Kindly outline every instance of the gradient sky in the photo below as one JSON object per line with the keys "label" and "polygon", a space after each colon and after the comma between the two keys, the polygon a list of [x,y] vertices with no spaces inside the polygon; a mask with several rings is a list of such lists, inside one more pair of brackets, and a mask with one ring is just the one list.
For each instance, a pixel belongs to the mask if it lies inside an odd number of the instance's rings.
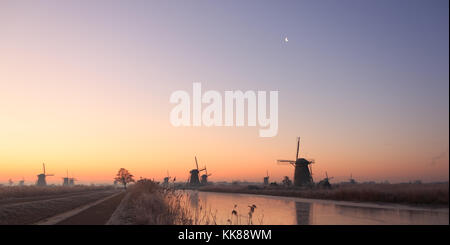
{"label": "gradient sky", "polygon": [[[323,178],[326,171],[338,181],[347,179],[351,173],[359,181],[369,180],[398,182],[419,179],[426,181],[447,181],[449,177],[449,6],[448,0],[306,1],[7,1],[0,1],[0,182],[25,178],[27,183],[33,183],[41,169],[41,163],[46,162],[48,171],[57,175],[48,179],[49,183],[60,183],[66,169],[83,183],[110,182],[120,167],[128,168],[135,176],[161,179],[168,171],[180,181],[187,179],[189,170],[195,166],[194,155],[208,167],[212,181],[229,180],[261,181],[268,169],[272,182],[293,174],[293,167],[276,165],[276,159],[291,159],[295,158],[296,136],[302,136],[300,156],[315,159],[312,176],[317,180]],[[201,82],[204,90],[279,90],[279,134],[272,138],[258,138],[258,127],[228,128],[221,127],[201,128],[171,127],[168,115],[173,106],[168,99],[174,90],[192,91],[192,82]],[[289,43],[282,42],[287,35]]]}

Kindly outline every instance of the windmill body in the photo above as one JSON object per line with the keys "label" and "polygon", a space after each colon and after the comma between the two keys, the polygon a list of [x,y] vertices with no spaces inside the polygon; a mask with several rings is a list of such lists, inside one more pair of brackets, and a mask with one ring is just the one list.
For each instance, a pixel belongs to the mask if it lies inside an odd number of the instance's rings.
{"label": "windmill body", "polygon": [[266,175],[263,179],[263,184],[265,185],[269,185],[269,178],[268,171]]}
{"label": "windmill body", "polygon": [[199,170],[197,169],[193,169],[190,171],[190,175],[189,184],[192,185],[198,185],[200,184],[199,175]]}
{"label": "windmill body", "polygon": [[201,183],[202,185],[206,185],[208,182],[207,177],[208,179],[208,176],[204,174],[202,175],[201,176]]}
{"label": "windmill body", "polygon": [[299,158],[295,163],[294,181],[294,185],[296,186],[300,186],[309,185],[313,184],[313,181],[311,173],[309,166],[312,162],[307,160],[303,158]]}
{"label": "windmill body", "polygon": [[69,178],[68,182],[69,180],[69,186],[74,186],[75,185],[74,181],[77,179],[74,178]]}
{"label": "windmill body", "polygon": [[352,173],[350,176],[349,183],[352,184],[356,184],[357,183],[356,180],[352,177]]}
{"label": "windmill body", "polygon": [[69,178],[65,177],[63,179],[63,186],[69,186]]}
{"label": "windmill body", "polygon": [[67,176],[65,177],[63,177],[63,186],[69,186],[69,182],[68,171],[67,169]]}
{"label": "windmill body", "polygon": [[36,185],[39,186],[45,186],[47,185],[46,180],[46,175],[44,174],[41,174],[37,175],[38,179]]}

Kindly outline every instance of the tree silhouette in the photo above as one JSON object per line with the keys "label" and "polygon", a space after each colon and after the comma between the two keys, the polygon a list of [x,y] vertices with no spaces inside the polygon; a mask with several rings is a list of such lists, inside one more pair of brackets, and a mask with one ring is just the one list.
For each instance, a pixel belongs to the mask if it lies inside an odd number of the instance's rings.
{"label": "tree silhouette", "polygon": [[120,168],[114,180],[118,182],[119,183],[123,184],[125,189],[126,189],[126,185],[131,182],[134,182],[133,175],[127,170],[123,168]]}
{"label": "tree silhouette", "polygon": [[283,180],[282,179],[282,184],[285,186],[291,186],[292,185],[292,181],[290,180],[288,176],[285,176]]}

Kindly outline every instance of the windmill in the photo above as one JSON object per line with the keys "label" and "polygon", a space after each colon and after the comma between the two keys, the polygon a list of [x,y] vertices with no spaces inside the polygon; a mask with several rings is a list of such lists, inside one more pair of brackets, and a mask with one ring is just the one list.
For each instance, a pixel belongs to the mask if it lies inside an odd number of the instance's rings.
{"label": "windmill", "polygon": [[312,185],[313,183],[311,164],[314,163],[314,160],[308,160],[304,158],[299,158],[298,155],[299,155],[300,137],[298,137],[297,140],[297,145],[296,160],[277,160],[278,165],[279,164],[290,164],[295,167],[294,178],[294,186],[305,186]]}
{"label": "windmill", "polygon": [[74,177],[73,178],[73,173],[71,178],[69,178],[69,186],[74,186],[75,185],[75,181],[79,180]]}
{"label": "windmill", "polygon": [[67,177],[63,177],[63,186],[74,186],[74,181],[78,179],[73,178],[75,177],[70,178],[68,172],[68,171],[67,169],[66,176]]}
{"label": "windmill", "polygon": [[69,179],[68,170],[66,170],[66,177],[63,177],[63,186],[69,186]]}
{"label": "windmill", "polygon": [[164,177],[163,181],[163,185],[168,186],[169,184],[169,179],[171,178],[168,171],[167,170],[167,175],[168,176]]}
{"label": "windmill", "polygon": [[206,164],[204,168],[205,174],[201,175],[201,184],[205,185],[208,184],[208,177],[212,174],[208,174],[206,167]]}
{"label": "windmill", "polygon": [[199,175],[200,171],[206,170],[204,169],[199,169],[198,166],[198,162],[196,156],[195,157],[196,169],[192,169],[190,172],[189,183],[191,185],[198,185],[200,184]]}
{"label": "windmill", "polygon": [[330,184],[329,180],[333,179],[335,177],[328,177],[327,171],[326,173],[326,177],[317,184],[320,186],[326,188],[331,188],[331,184]]}
{"label": "windmill", "polygon": [[76,184],[74,182],[78,179],[71,177],[73,178],[69,178],[69,186],[73,186]]}
{"label": "windmill", "polygon": [[351,173],[350,176],[349,183],[352,184],[356,184],[355,178],[354,180]]}
{"label": "windmill", "polygon": [[22,180],[20,180],[18,185],[20,186],[24,186],[25,185],[25,181],[23,177],[22,176]]}
{"label": "windmill", "polygon": [[269,185],[269,175],[267,170],[266,176],[263,178],[263,181],[264,185]]}
{"label": "windmill", "polygon": [[45,163],[43,163],[43,173],[42,173],[38,175],[37,174],[38,179],[36,183],[37,186],[45,186],[47,185],[46,181],[46,177],[49,176],[55,176],[52,174],[46,174],[45,167]]}

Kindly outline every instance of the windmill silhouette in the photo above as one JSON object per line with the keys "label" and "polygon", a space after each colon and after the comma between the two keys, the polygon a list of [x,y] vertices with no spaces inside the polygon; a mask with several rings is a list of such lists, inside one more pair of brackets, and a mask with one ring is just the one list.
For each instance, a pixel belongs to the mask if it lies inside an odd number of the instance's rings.
{"label": "windmill silhouette", "polygon": [[199,173],[206,169],[199,169],[198,166],[198,162],[196,156],[195,157],[196,168],[191,170],[190,173],[189,184],[195,186],[195,185],[199,185],[200,183],[199,177]]}
{"label": "windmill silhouette", "polygon": [[54,174],[46,174],[45,163],[43,163],[43,173],[42,173],[38,175],[37,174],[38,179],[36,183],[37,186],[45,186],[47,185],[46,178],[48,176],[54,176]]}
{"label": "windmill silhouette", "polygon": [[264,186],[265,185],[269,185],[269,175],[267,170],[266,175],[263,179]]}
{"label": "windmill silhouette", "polygon": [[18,185],[20,186],[24,186],[25,185],[25,181],[23,177],[22,176],[22,180],[20,180]]}
{"label": "windmill silhouette", "polygon": [[331,188],[331,185],[329,181],[335,177],[328,177],[327,171],[326,173],[325,171],[326,177],[317,184],[321,187],[327,188]]}
{"label": "windmill silhouette", "polygon": [[352,174],[350,174],[350,176],[349,183],[352,184],[356,184],[357,182],[356,181],[352,176]]}
{"label": "windmill silhouette", "polygon": [[201,184],[205,185],[208,184],[208,177],[212,174],[208,174],[206,166],[206,164],[204,168],[205,174],[201,175]]}
{"label": "windmill silhouette", "polygon": [[69,186],[69,179],[68,170],[66,170],[66,177],[63,177],[63,186]]}
{"label": "windmill silhouette", "polygon": [[168,171],[167,170],[167,175],[168,176],[164,177],[163,181],[163,185],[168,186],[169,185],[169,181],[171,177],[170,176]]}
{"label": "windmill silhouette", "polygon": [[296,160],[277,160],[278,165],[279,164],[289,164],[295,167],[294,176],[294,186],[306,186],[311,185],[313,184],[312,171],[311,164],[313,164],[315,160],[308,160],[304,158],[298,158],[300,146],[300,137],[298,137],[297,140],[297,145]]}

